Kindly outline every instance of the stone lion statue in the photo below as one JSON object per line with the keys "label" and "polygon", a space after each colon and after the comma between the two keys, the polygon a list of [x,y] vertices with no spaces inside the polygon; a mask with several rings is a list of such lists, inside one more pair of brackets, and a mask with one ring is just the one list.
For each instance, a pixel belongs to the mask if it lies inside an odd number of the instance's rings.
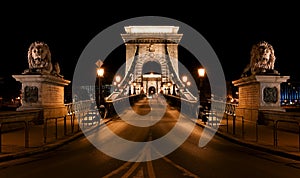
{"label": "stone lion statue", "polygon": [[60,74],[60,67],[58,62],[55,62],[53,66],[54,66],[52,71],[51,74],[59,77],[63,78],[63,75]]}
{"label": "stone lion statue", "polygon": [[43,42],[36,41],[31,44],[28,50],[28,54],[27,59],[28,59],[29,69],[25,70],[24,73],[32,73],[49,74],[51,73],[53,68],[52,66],[51,57],[51,53],[49,48],[47,44]]}
{"label": "stone lion statue", "polygon": [[268,43],[264,41],[262,41],[258,43],[254,45],[253,44],[250,54],[250,62],[243,71],[242,76],[243,77],[250,75],[259,74],[278,74],[278,73],[275,69],[274,71],[274,66],[276,58],[274,52],[273,46]]}

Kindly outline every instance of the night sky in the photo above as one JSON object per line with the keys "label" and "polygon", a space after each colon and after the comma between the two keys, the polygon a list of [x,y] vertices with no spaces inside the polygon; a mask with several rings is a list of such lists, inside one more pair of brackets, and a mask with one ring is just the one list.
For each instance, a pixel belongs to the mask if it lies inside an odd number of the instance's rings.
{"label": "night sky", "polygon": [[[222,65],[225,75],[227,81],[235,80],[239,78],[243,70],[249,62],[250,58],[250,52],[252,45],[257,43],[263,40],[268,42],[274,47],[276,59],[275,68],[282,75],[286,75],[290,76],[292,81],[300,81],[300,63],[299,52],[300,28],[296,14],[290,13],[284,15],[280,14],[260,14],[254,15],[245,13],[244,16],[238,13],[213,15],[208,13],[197,13],[195,12],[190,15],[164,13],[156,16],[168,17],[182,22],[190,26],[196,30],[205,38],[215,51]],[[0,96],[13,95],[16,91],[20,90],[20,84],[13,79],[10,75],[19,74],[28,68],[27,57],[27,51],[30,44],[35,41],[42,41],[48,44],[50,48],[52,56],[52,62],[57,61],[60,63],[61,73],[66,80],[72,80],[74,69],[80,55],[88,43],[101,31],[118,22],[143,15],[123,15],[121,16],[95,12],[90,12],[84,13],[72,11],[67,13],[53,11],[52,13],[60,13],[52,16],[48,15],[35,17],[34,15],[28,13],[20,17],[5,19],[2,23],[2,35],[1,39],[2,45],[2,54],[0,62],[0,73],[1,83]],[[107,60],[106,66],[111,73],[125,62],[125,48],[121,46],[118,53],[114,54],[110,57],[112,61]],[[179,61],[183,63],[188,69],[193,70],[197,67],[195,61],[189,61],[181,59],[189,53],[180,48],[179,53]],[[109,64],[115,64],[110,67]]]}

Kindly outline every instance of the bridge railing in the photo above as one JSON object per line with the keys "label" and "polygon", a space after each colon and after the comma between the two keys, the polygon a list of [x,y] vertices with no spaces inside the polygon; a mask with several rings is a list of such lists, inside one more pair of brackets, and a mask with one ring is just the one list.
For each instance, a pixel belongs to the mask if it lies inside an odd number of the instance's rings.
{"label": "bridge railing", "polygon": [[15,129],[20,129],[24,128],[24,147],[27,148],[29,147],[29,127],[30,123],[34,123],[35,122],[41,117],[42,113],[42,111],[38,109],[37,110],[19,111],[21,112],[13,113],[9,113],[11,112],[6,113],[2,113],[0,116],[0,154],[2,151],[2,139],[3,133],[9,132],[12,130],[10,129],[5,129],[4,126],[11,126],[17,128]]}
{"label": "bridge railing", "polygon": [[[68,114],[57,117],[47,118],[43,118],[43,123],[37,122],[35,121],[40,121],[43,116],[43,110],[39,109],[5,113],[1,113],[0,118],[0,154],[2,151],[3,137],[5,140],[15,134],[15,131],[20,132],[23,128],[24,132],[24,148],[28,148],[33,145],[36,146],[41,146],[45,144],[51,140],[56,140],[65,136],[71,135],[75,133],[75,126],[74,126],[76,122],[75,117],[75,109],[74,109],[76,105],[70,103],[65,105]],[[9,144],[18,144],[17,138],[15,142],[14,139],[10,139]],[[37,140],[32,138],[40,137],[40,140],[44,140],[41,142],[35,141]],[[78,126],[77,132],[80,130]]]}
{"label": "bridge railing", "polygon": [[[225,126],[226,124],[226,132],[245,140],[253,140],[256,142],[266,142],[267,140],[271,141],[272,145],[276,148],[280,147],[279,142],[279,138],[284,136],[289,135],[292,142],[289,142],[283,139],[281,145],[290,145],[291,148],[295,146],[295,140],[297,136],[298,151],[300,151],[300,116],[296,115],[292,118],[288,118],[278,117],[274,118],[270,116],[266,116],[267,113],[265,113],[256,109],[257,114],[258,112],[258,117],[256,121],[248,120],[247,121],[243,115],[238,116],[236,113],[237,104],[230,103],[226,103],[225,111],[224,113],[224,117],[226,121]],[[292,130],[287,128],[293,127],[291,126],[295,126],[292,128],[298,128]],[[231,125],[232,131],[228,130]],[[283,125],[287,123],[289,125]]]}
{"label": "bridge railing", "polygon": [[[285,119],[275,118],[267,118],[265,117],[263,112],[259,112],[258,121],[257,119],[256,126],[256,142],[260,141],[259,140],[259,127],[269,128],[271,127],[273,134],[272,135],[273,140],[273,144],[274,148],[277,148],[279,143],[278,141],[280,136],[285,134],[292,133],[298,136],[298,151],[300,151],[300,116],[293,116],[295,117],[294,119],[290,119],[286,118]],[[294,125],[293,126],[297,127],[297,130],[293,130],[293,131],[286,128],[280,127],[280,123],[285,123],[290,125],[290,126]]]}

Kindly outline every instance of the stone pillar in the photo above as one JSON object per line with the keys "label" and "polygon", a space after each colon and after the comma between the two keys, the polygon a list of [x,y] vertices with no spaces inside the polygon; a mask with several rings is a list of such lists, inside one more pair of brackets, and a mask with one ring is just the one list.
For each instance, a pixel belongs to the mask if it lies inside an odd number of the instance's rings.
{"label": "stone pillar", "polygon": [[22,106],[18,107],[16,111],[21,111],[35,109],[39,109],[43,110],[43,118],[60,117],[66,115],[67,111],[64,105],[64,86],[68,85],[71,81],[52,75],[45,75],[47,74],[39,75],[28,75],[25,74],[21,75],[12,75],[16,80],[22,83]]}
{"label": "stone pillar", "polygon": [[262,110],[285,111],[285,109],[281,107],[280,98],[280,83],[285,82],[289,79],[289,76],[269,75],[252,75],[250,76],[241,78],[232,82],[236,86],[238,87],[239,95],[239,104],[237,108],[237,115],[241,115],[245,117],[245,119],[251,120],[255,121],[258,117],[258,110]]}

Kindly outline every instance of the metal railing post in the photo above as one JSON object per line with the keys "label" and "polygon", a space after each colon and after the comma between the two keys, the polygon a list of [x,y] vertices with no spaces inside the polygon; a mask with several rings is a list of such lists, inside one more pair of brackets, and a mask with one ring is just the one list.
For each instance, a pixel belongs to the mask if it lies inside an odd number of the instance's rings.
{"label": "metal railing post", "polygon": [[28,121],[24,121],[25,127],[25,135],[24,133],[25,137],[25,148],[28,148],[29,146],[29,130]]}
{"label": "metal railing post", "polygon": [[275,149],[276,148],[278,144],[277,141],[278,143],[277,136],[277,121],[274,122],[273,120],[273,130],[274,144]]}
{"label": "metal railing post", "polygon": [[0,122],[0,153],[2,152],[2,148],[1,150],[2,146],[2,124]]}
{"label": "metal railing post", "polygon": [[298,129],[299,127],[298,132],[298,139],[299,143],[298,141],[299,146],[298,144],[299,150],[300,152],[300,121],[298,124]]}
{"label": "metal railing post", "polygon": [[228,123],[229,125],[228,118],[228,113],[226,113],[226,130],[228,134],[229,128]]}
{"label": "metal railing post", "polygon": [[74,127],[73,116],[72,118],[73,114],[72,114],[68,116],[70,116],[70,118],[71,132],[72,134],[74,131]]}
{"label": "metal railing post", "polygon": [[43,132],[44,130],[43,134],[44,132],[44,143],[46,143],[47,137],[47,119],[45,119],[44,122],[44,127]]}
{"label": "metal railing post", "polygon": [[244,132],[245,134],[244,125],[244,117],[242,116],[241,115],[242,119],[242,139],[244,139]]}
{"label": "metal railing post", "polygon": [[300,121],[298,124],[298,129],[299,127],[298,132],[298,139],[299,143],[298,141],[299,146],[298,144],[299,150],[300,152]]}
{"label": "metal railing post", "polygon": [[258,142],[258,122],[256,120],[256,142]]}
{"label": "metal railing post", "polygon": [[235,135],[235,127],[236,121],[236,117],[237,116],[233,115],[233,129],[232,127],[233,131],[233,135]]}
{"label": "metal railing post", "polygon": [[66,137],[67,133],[67,127],[66,118],[66,114],[64,117],[64,134]]}
{"label": "metal railing post", "polygon": [[58,127],[57,118],[55,118],[55,137],[57,140],[58,136]]}

